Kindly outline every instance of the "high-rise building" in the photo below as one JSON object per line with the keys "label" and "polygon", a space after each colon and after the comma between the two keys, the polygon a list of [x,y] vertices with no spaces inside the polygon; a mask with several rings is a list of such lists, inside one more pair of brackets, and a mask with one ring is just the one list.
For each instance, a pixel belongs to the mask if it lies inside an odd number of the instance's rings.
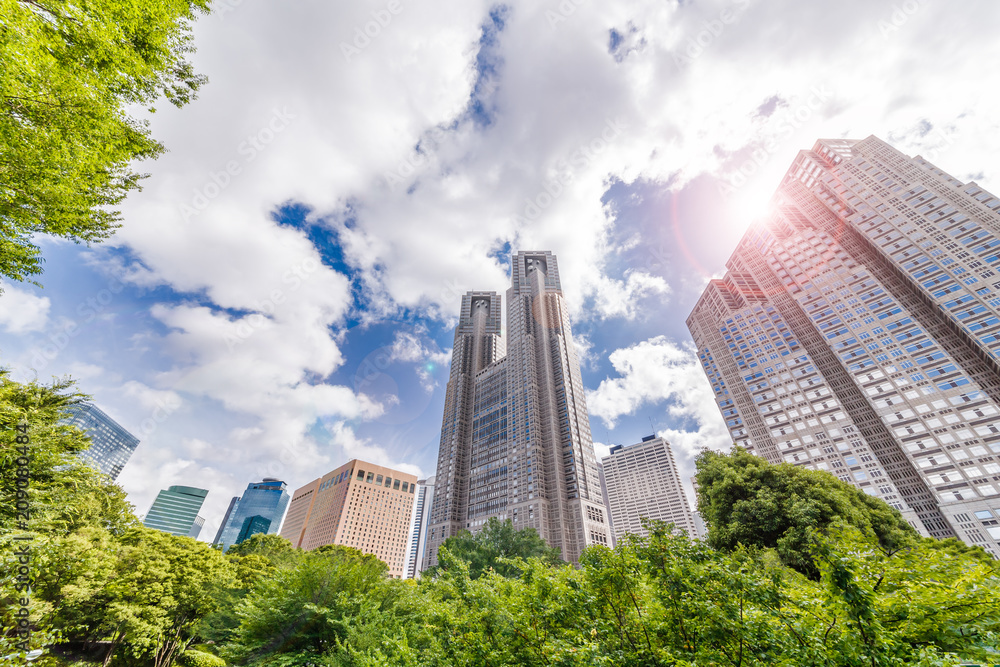
{"label": "high-rise building", "polygon": [[239,544],[256,534],[268,534],[272,522],[269,518],[258,515],[253,515],[245,518],[234,544]]}
{"label": "high-rise building", "polygon": [[229,520],[239,501],[241,498],[237,496],[232,498],[213,541],[213,544],[221,544],[223,534],[228,524]]}
{"label": "high-rise building", "polygon": [[698,537],[697,526],[683,488],[680,475],[669,444],[662,438],[652,435],[643,438],[641,442],[627,447],[616,445],[611,448],[610,455],[602,460],[610,512],[614,528],[615,539],[619,540],[627,533],[645,536],[649,533],[642,525],[642,519],[661,520],[683,530],[691,537]]}
{"label": "high-rise building", "polygon": [[510,519],[518,529],[532,527],[569,562],[577,561],[582,550],[590,544],[608,544],[609,534],[579,366],[555,256],[546,252],[519,252],[511,258],[511,286],[507,293],[507,339],[501,337],[501,298],[494,292],[468,292],[462,300],[446,394],[431,520],[423,568],[436,564],[439,544],[462,530],[477,531],[489,518]]}
{"label": "high-rise building", "polygon": [[406,578],[413,578],[422,570],[421,566],[424,560],[431,508],[436,477],[432,476],[424,480],[419,480],[410,531],[410,542],[406,565]]}
{"label": "high-rise building", "polygon": [[604,469],[602,465],[598,463],[598,470],[602,496],[605,506],[608,510],[607,516],[608,524],[608,533],[610,540],[610,546],[615,548],[616,542],[614,520],[611,508],[607,485],[607,481]]}
{"label": "high-rise building", "polygon": [[1000,200],[973,183],[962,183],[920,157],[910,158],[873,136],[863,140],[822,140],[797,156],[772,200],[772,212],[751,226],[728,262],[725,278],[712,280],[687,321],[703,366],[734,441],[765,458],[825,470],[896,507],[920,531],[938,537],[956,536],[1000,556],[1000,281]]}
{"label": "high-rise building", "polygon": [[67,411],[71,414],[64,423],[75,426],[86,432],[92,443],[92,447],[78,454],[83,459],[90,462],[102,472],[108,475],[115,480],[141,441],[96,406],[89,403],[80,403],[68,407]]}
{"label": "high-rise building", "polygon": [[195,519],[189,532],[188,531],[188,536],[197,539],[200,535],[200,533],[205,524],[205,518],[199,515],[195,517]]}
{"label": "high-rise building", "polygon": [[265,531],[270,534],[277,534],[283,517],[291,499],[285,482],[272,478],[265,478],[260,482],[249,483],[242,497],[236,498],[231,503],[224,523],[220,531],[221,540],[217,535],[216,543],[221,544],[223,551],[227,551],[232,545],[239,542],[238,537],[248,517],[259,516],[267,519],[269,528]]}
{"label": "high-rise building", "polygon": [[417,484],[416,476],[358,460],[353,460],[295,491],[280,535],[291,541],[294,547],[309,550],[328,544],[346,545],[376,556],[388,564],[390,577],[403,578],[410,527]]}
{"label": "high-rise building", "polygon": [[[203,489],[175,485],[159,492],[150,509],[145,516],[143,523],[146,527],[170,533],[177,536],[189,536],[195,530],[198,514],[209,491]],[[200,526],[196,527],[200,534]]]}

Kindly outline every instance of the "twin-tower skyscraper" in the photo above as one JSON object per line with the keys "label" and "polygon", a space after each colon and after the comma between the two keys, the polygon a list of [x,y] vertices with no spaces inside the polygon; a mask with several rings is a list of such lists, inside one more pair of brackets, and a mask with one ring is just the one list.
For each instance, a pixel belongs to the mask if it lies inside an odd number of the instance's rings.
{"label": "twin-tower skyscraper", "polygon": [[501,296],[494,292],[469,292],[463,296],[460,317],[456,331],[442,427],[436,480],[423,569],[436,564],[440,543],[462,530],[474,531],[492,517],[511,520],[517,529],[533,527],[550,546],[560,549],[563,559],[575,563],[586,545],[611,543],[607,509],[603,503],[578,358],[571,337],[570,322],[560,283],[557,260],[551,252],[517,252],[512,259],[512,283],[507,292],[507,337],[501,331]]}

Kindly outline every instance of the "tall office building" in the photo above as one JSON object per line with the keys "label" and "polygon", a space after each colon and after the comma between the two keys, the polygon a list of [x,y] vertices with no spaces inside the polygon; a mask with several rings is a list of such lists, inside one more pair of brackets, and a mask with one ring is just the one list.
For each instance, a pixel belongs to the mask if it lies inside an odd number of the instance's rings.
{"label": "tall office building", "polygon": [[272,478],[265,478],[260,482],[251,482],[247,487],[242,497],[233,499],[220,532],[216,539],[216,544],[221,544],[224,552],[240,541],[238,538],[248,517],[259,516],[267,519],[269,528],[264,533],[277,534],[290,500],[290,496],[285,482]]}
{"label": "tall office building", "polygon": [[272,525],[272,521],[266,517],[258,515],[253,515],[245,518],[234,544],[239,544],[256,534],[268,534]]}
{"label": "tall office building", "polygon": [[199,534],[201,526],[197,524],[198,514],[209,491],[203,489],[175,485],[159,492],[150,509],[145,516],[143,523],[146,527],[170,533],[177,536],[190,536],[196,527]]}
{"label": "tall office building", "polygon": [[223,534],[228,525],[229,520],[237,505],[240,499],[238,496],[232,498],[213,541],[213,544],[221,544]]}
{"label": "tall office building", "polygon": [[433,494],[436,478],[432,476],[425,480],[419,480],[410,532],[410,542],[406,565],[406,578],[413,578],[422,570],[421,565],[424,560]]}
{"label": "tall office building", "polygon": [[610,512],[617,541],[628,533],[645,536],[649,533],[642,525],[642,518],[655,519],[674,524],[676,528],[683,530],[692,538],[699,535],[696,523],[684,491],[678,469],[669,444],[664,439],[652,435],[643,438],[641,442],[627,447],[616,445],[611,448],[610,455],[602,460]]}
{"label": "tall office building", "polygon": [[773,198],[773,212],[750,228],[729,260],[725,278],[711,281],[687,322],[733,440],[772,462],[784,461],[827,471],[896,507],[922,532],[938,537],[956,536],[1000,556],[1000,362],[1000,201],[974,183],[962,183],[920,157],[909,158],[873,136],[862,141],[822,140],[797,156]]}
{"label": "tall office building", "polygon": [[404,576],[410,525],[417,483],[416,476],[358,460],[353,460],[295,491],[280,535],[291,541],[294,547],[309,550],[328,544],[346,545],[376,556],[389,565],[389,575],[400,579]]}
{"label": "tall office building", "polygon": [[93,404],[81,403],[66,408],[70,415],[64,423],[75,426],[86,432],[92,443],[90,448],[78,454],[81,458],[90,462],[102,472],[108,475],[115,480],[141,441]]}
{"label": "tall office building", "polygon": [[188,536],[197,539],[200,535],[200,533],[205,524],[205,518],[199,515],[195,517],[195,519],[189,532],[188,531]]}
{"label": "tall office building", "polygon": [[512,285],[507,293],[507,339],[501,338],[501,298],[495,292],[470,292],[463,296],[446,395],[433,504],[424,568],[436,564],[439,545],[463,529],[475,531],[490,518],[511,519],[517,528],[533,527],[550,546],[560,549],[562,558],[573,563],[588,544],[608,544],[608,530],[580,372],[555,256],[550,252],[519,252],[511,258]]}

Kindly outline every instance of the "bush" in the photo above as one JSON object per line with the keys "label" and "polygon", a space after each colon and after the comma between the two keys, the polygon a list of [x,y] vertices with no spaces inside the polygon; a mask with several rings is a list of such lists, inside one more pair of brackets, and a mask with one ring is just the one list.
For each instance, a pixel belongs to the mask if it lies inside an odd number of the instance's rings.
{"label": "bush", "polygon": [[223,659],[210,653],[198,650],[188,649],[178,658],[178,663],[184,667],[225,667],[227,663]]}

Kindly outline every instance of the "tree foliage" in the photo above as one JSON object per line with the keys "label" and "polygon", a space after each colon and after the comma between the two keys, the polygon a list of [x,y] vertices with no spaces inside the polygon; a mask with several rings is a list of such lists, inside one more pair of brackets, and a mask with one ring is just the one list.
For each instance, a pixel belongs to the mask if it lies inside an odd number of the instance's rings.
{"label": "tree foliage", "polygon": [[[559,550],[549,547],[533,528],[517,530],[511,520],[502,521],[491,517],[475,535],[468,531],[461,531],[458,535],[445,539],[444,546],[453,557],[466,563],[470,576],[474,579],[491,570],[508,577],[520,575],[520,569],[511,559],[522,559],[539,558],[551,565],[561,563]],[[439,566],[427,573],[433,577],[443,567]]]}
{"label": "tree foliage", "polygon": [[819,571],[811,556],[812,535],[817,530],[822,531],[835,522],[842,522],[874,536],[883,548],[893,550],[910,544],[919,539],[919,533],[907,523],[898,510],[825,472],[811,470],[789,464],[774,465],[736,446],[729,455],[707,450],[697,458],[698,508],[708,527],[707,541],[714,548],[731,551],[740,545],[774,548],[783,563],[813,578],[819,578]]}
{"label": "tree foliage", "polygon": [[208,0],[90,0],[78,4],[53,0],[0,0],[0,181],[0,275],[18,281],[41,272],[40,250],[30,237],[39,232],[87,242],[107,238],[120,223],[120,214],[115,208],[142,178],[129,164],[135,160],[156,157],[164,147],[152,139],[146,123],[128,115],[131,107],[151,107],[161,95],[178,107],[190,101],[206,79],[195,72],[186,57],[192,50],[191,24],[197,12],[207,11]]}

